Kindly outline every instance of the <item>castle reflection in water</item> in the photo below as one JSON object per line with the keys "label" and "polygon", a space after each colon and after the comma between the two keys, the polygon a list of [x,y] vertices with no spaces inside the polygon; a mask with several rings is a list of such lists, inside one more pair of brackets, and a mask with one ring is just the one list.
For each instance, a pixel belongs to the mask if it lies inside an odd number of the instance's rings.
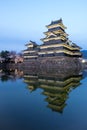
{"label": "castle reflection in water", "polygon": [[83,78],[83,74],[79,71],[77,71],[77,70],[73,72],[72,70],[71,72],[69,71],[67,72],[66,70],[60,71],[61,70],[54,71],[50,70],[42,71],[38,71],[37,73],[33,71],[29,70],[19,70],[15,69],[17,70],[0,70],[0,78],[2,81],[13,80],[13,81],[20,78],[23,78],[23,82],[25,82],[30,92],[34,92],[36,89],[41,88],[43,90],[42,94],[45,95],[45,101],[49,104],[46,106],[54,111],[61,113],[62,113],[66,105],[67,105],[66,102],[69,97],[69,95],[70,91],[71,91],[80,85],[81,82],[80,82]]}
{"label": "castle reflection in water", "polygon": [[59,69],[59,71],[57,70],[54,74],[54,70],[52,73],[52,70],[48,70],[47,72],[42,71],[42,72],[39,71],[36,75],[34,72],[28,71],[24,71],[24,81],[27,85],[27,87],[31,92],[34,91],[39,88],[43,89],[43,90],[42,94],[46,96],[45,101],[48,102],[48,105],[46,106],[54,111],[62,113],[64,109],[65,106],[67,105],[66,102],[69,97],[67,96],[69,96],[69,92],[74,89],[78,86],[80,85],[80,81],[83,77],[81,72],[77,71],[73,72],[67,72],[66,70],[61,72]]}

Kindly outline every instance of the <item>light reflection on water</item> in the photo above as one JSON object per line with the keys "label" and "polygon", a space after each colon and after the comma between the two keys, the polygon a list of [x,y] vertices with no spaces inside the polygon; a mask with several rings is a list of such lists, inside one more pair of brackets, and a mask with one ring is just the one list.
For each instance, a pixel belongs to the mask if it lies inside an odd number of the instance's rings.
{"label": "light reflection on water", "polygon": [[57,70],[55,73],[51,71],[44,72],[44,71],[33,72],[28,70],[24,70],[20,71],[16,69],[17,70],[10,70],[12,71],[6,70],[1,70],[0,73],[0,129],[4,130],[5,129],[10,129],[15,130],[20,129],[29,130],[37,130],[35,129],[42,130],[70,130],[77,129],[82,130],[86,130],[87,128],[87,121],[86,123],[87,117],[87,82],[87,73],[86,71],[82,72],[78,71],[79,70],[73,72],[73,71],[70,72]]}

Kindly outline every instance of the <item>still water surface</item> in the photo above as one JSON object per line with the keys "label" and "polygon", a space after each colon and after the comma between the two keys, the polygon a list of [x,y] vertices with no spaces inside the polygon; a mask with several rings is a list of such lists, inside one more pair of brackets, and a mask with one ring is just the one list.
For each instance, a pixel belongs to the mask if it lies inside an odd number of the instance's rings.
{"label": "still water surface", "polygon": [[84,71],[84,73],[79,73],[67,75],[63,74],[54,76],[54,75],[50,76],[45,74],[45,75],[30,74],[25,72],[19,72],[16,70],[13,72],[6,72],[6,73],[2,71],[0,74],[0,130],[78,130],[87,130],[87,71]]}

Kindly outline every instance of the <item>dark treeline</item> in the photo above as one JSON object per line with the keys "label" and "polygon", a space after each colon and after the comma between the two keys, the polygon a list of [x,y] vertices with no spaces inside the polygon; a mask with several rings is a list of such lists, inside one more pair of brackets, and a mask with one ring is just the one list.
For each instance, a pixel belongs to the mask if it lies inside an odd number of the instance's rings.
{"label": "dark treeline", "polygon": [[0,53],[0,61],[1,63],[5,62],[6,63],[13,61],[13,59],[16,59],[14,58],[18,56],[22,57],[22,53],[20,53],[22,52],[18,53],[15,51],[2,50]]}

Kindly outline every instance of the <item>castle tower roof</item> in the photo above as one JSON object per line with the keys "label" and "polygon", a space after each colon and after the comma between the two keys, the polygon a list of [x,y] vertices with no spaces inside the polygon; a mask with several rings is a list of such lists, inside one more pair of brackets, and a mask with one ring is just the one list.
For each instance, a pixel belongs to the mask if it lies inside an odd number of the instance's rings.
{"label": "castle tower roof", "polygon": [[30,40],[30,42],[24,45],[26,46],[33,45],[33,46],[37,46],[37,43],[33,41]]}
{"label": "castle tower roof", "polygon": [[52,22],[48,25],[45,26],[50,29],[50,28],[61,27],[62,29],[66,29],[66,28],[63,24],[61,17],[60,19],[55,21],[50,21]]}

